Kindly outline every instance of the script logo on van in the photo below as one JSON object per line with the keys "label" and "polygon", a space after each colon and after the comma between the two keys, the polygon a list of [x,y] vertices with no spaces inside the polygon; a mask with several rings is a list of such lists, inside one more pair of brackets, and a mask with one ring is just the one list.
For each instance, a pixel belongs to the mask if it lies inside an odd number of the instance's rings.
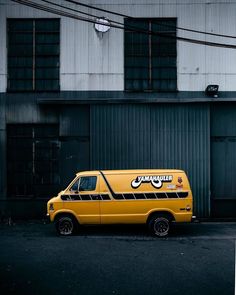
{"label": "script logo on van", "polygon": [[131,186],[136,189],[137,188],[143,183],[148,183],[149,181],[152,185],[154,187],[158,189],[162,187],[164,181],[165,182],[171,182],[173,178],[173,176],[171,175],[158,175],[156,176],[139,176],[131,182]]}

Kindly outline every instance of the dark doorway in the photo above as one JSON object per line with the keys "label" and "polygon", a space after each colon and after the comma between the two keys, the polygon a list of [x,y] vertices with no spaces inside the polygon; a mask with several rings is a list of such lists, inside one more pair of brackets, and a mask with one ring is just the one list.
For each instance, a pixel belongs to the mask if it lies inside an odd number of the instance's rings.
{"label": "dark doorway", "polygon": [[236,162],[236,136],[216,136],[211,138],[211,209],[213,217],[235,217],[236,215]]}
{"label": "dark doorway", "polygon": [[55,124],[11,124],[7,126],[7,194],[8,198],[27,199],[48,199],[58,192],[60,186],[59,163],[59,152],[60,148],[59,135],[59,127]]}

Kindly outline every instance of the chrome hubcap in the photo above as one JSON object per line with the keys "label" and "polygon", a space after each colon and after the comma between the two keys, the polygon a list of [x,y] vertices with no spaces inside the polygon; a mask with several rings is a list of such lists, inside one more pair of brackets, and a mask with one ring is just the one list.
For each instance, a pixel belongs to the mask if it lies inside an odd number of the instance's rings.
{"label": "chrome hubcap", "polygon": [[154,231],[156,235],[160,236],[164,236],[168,234],[169,228],[169,223],[167,219],[163,218],[157,218],[154,223]]}
{"label": "chrome hubcap", "polygon": [[59,219],[59,231],[61,235],[68,235],[72,234],[73,230],[73,223],[71,219],[67,217],[66,217]]}

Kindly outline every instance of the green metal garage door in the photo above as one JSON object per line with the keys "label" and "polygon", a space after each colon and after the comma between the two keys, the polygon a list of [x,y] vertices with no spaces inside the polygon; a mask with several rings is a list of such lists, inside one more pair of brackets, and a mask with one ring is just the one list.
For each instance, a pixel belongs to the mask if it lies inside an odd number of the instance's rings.
{"label": "green metal garage door", "polygon": [[214,217],[236,217],[236,145],[236,103],[225,103],[223,104],[218,104],[211,107],[211,215]]}

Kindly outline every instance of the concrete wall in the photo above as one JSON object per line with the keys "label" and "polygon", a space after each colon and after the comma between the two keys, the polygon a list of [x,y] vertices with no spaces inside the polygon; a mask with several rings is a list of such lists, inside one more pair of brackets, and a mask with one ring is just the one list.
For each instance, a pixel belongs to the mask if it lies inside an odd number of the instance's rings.
{"label": "concrete wall", "polygon": [[[95,32],[93,24],[79,21],[68,18],[61,17],[61,52],[60,79],[61,90],[124,90],[124,64],[123,31],[112,28],[103,37]],[[87,2],[92,5],[137,17],[177,17],[177,25],[181,27],[223,34],[235,35],[236,19],[236,1],[216,1],[212,3],[206,0],[183,0],[179,1],[173,0],[159,0],[155,1],[149,0],[104,0],[106,1],[96,0]],[[210,47],[177,41],[177,53],[178,91],[203,91],[208,84],[219,83],[221,91],[236,91],[236,50]],[[6,43],[6,18],[60,17],[56,15],[23,6],[7,0],[0,0],[0,92],[6,92],[7,69],[6,56],[7,52]],[[236,44],[236,40],[196,34],[178,30],[178,36],[199,39],[216,42]],[[123,22],[123,18],[73,5],[67,4],[63,1],[56,2],[100,16],[105,16],[111,19]]]}

